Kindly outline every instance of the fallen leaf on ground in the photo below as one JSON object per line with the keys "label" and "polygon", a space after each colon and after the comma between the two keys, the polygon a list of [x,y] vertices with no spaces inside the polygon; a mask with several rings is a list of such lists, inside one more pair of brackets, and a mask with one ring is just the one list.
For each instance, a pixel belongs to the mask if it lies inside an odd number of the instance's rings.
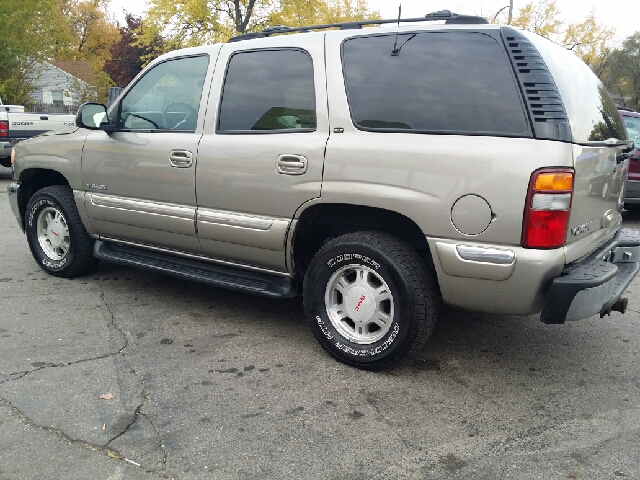
{"label": "fallen leaf on ground", "polygon": [[102,429],[104,432],[106,429],[106,424],[103,424]]}
{"label": "fallen leaf on ground", "polygon": [[100,399],[106,400],[110,400],[114,398],[114,395],[111,393],[106,393],[108,394],[104,394],[100,395]]}

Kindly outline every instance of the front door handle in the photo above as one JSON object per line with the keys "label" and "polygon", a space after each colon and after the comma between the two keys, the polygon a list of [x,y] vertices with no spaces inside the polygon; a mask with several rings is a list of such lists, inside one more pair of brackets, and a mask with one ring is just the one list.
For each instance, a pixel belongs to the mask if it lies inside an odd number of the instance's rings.
{"label": "front door handle", "polygon": [[193,160],[193,156],[192,152],[184,150],[172,150],[170,153],[170,166],[178,168],[188,168],[192,166]]}
{"label": "front door handle", "polygon": [[307,172],[308,162],[307,158],[301,155],[289,154],[278,155],[277,160],[276,171],[281,174],[294,175],[301,175]]}

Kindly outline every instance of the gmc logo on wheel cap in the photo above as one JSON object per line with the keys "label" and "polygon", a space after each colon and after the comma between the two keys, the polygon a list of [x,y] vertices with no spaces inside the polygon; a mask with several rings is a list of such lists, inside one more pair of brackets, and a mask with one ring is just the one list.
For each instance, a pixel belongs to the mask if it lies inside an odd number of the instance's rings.
{"label": "gmc logo on wheel cap", "polygon": [[362,304],[366,298],[364,295],[362,295],[359,300],[359,301],[356,306],[354,310],[358,312]]}

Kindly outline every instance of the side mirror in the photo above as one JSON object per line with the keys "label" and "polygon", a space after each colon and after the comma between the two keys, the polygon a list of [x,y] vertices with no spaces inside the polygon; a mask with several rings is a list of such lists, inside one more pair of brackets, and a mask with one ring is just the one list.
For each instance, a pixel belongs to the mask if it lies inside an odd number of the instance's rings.
{"label": "side mirror", "polygon": [[101,129],[101,125],[108,125],[107,109],[103,104],[95,103],[84,103],[79,108],[76,117],[76,126],[93,130]]}

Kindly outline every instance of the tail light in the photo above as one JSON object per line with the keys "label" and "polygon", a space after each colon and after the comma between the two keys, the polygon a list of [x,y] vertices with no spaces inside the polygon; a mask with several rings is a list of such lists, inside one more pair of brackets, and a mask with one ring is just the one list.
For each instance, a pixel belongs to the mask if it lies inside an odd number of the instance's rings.
{"label": "tail light", "polygon": [[558,168],[556,169],[542,169],[534,173],[531,178],[524,213],[522,240],[522,247],[546,249],[555,248],[564,245],[568,224],[572,200],[574,177],[574,172],[570,169]]}
{"label": "tail light", "polygon": [[0,121],[0,137],[8,137],[9,135],[9,131],[8,133],[9,127],[9,122],[7,121]]}

